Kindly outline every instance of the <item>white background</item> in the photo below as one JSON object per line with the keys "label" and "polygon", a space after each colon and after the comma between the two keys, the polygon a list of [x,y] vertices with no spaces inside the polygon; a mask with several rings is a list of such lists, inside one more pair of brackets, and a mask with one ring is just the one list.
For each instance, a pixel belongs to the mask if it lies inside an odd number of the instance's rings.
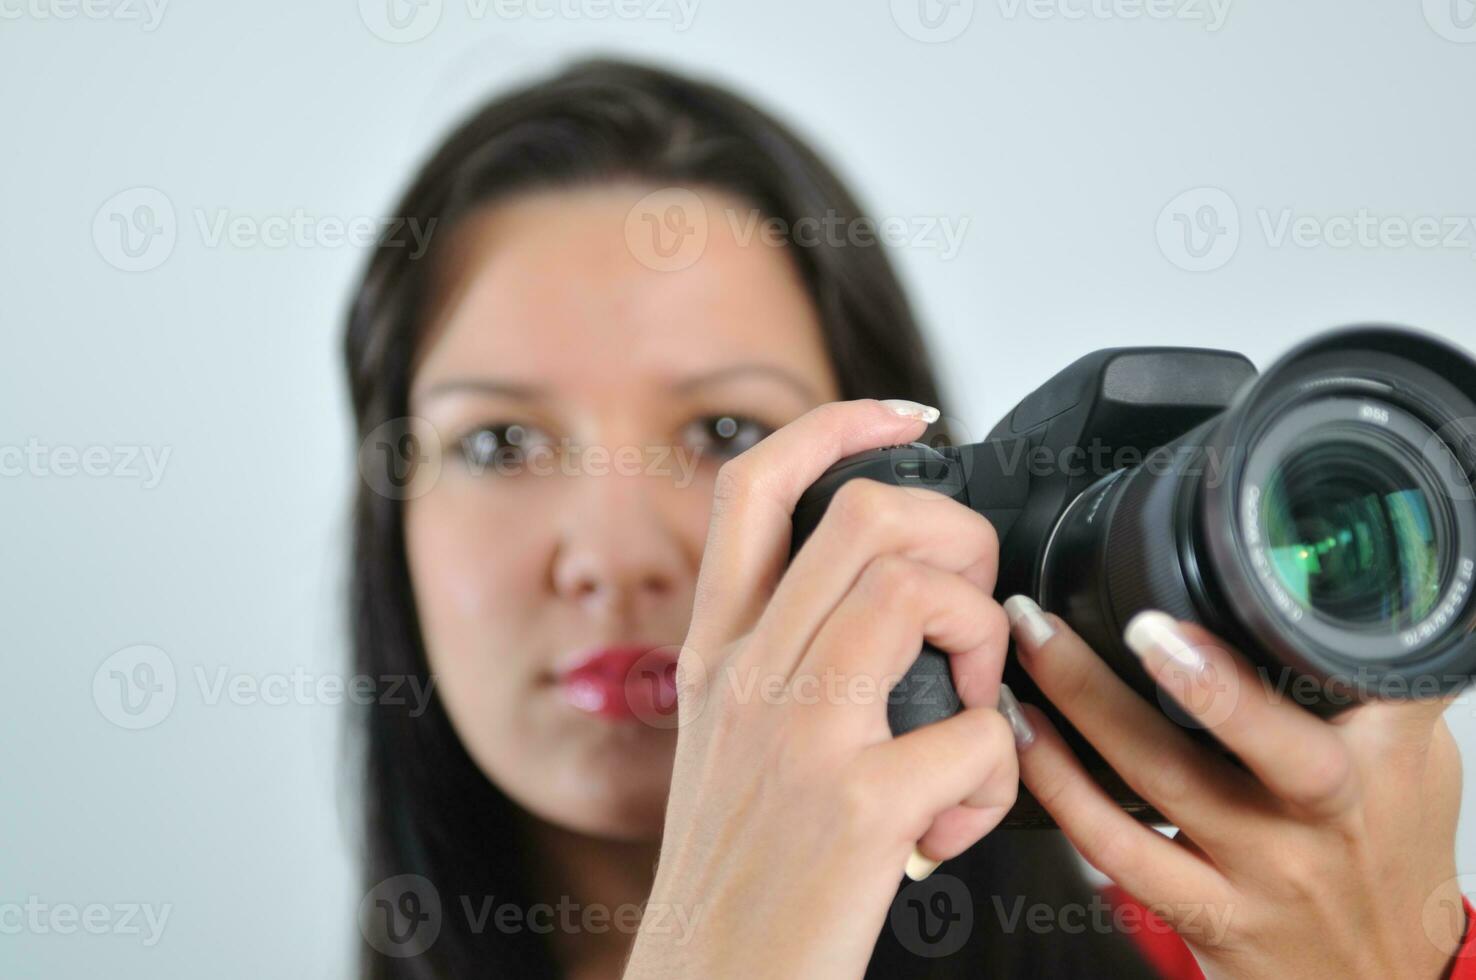
{"label": "white background", "polygon": [[[674,2],[615,7],[597,0],[426,0],[402,33],[389,28],[387,1],[135,4],[0,0],[0,216],[0,446],[105,447],[169,451],[163,478],[38,474],[0,476],[0,593],[5,691],[0,726],[0,903],[171,905],[162,940],[146,948],[143,936],[0,932],[0,972],[7,976],[347,976],[358,900],[339,774],[339,708],[321,704],[210,704],[197,678],[343,673],[342,582],[353,452],[337,352],[346,296],[365,254],[330,242],[235,245],[207,234],[221,218],[380,216],[443,128],[487,92],[580,53],[623,52],[709,73],[776,109],[830,155],[876,216],[969,222],[958,254],[913,245],[895,253],[944,365],[956,412],[978,435],[1029,389],[1077,354],[1104,345],[1171,343],[1238,348],[1262,363],[1314,329],[1357,320],[1407,321],[1476,347],[1476,193],[1470,99],[1476,80],[1472,0],[1239,0],[1215,14],[1206,0],[1153,6],[1186,17],[1151,17],[1130,0],[962,0],[920,11],[916,0],[805,4],[767,0],[698,0],[689,25]],[[113,653],[142,643],[164,650],[178,677],[174,708],[153,728],[126,732],[94,704],[93,676]],[[1284,215],[1353,219],[1360,215],[1465,223],[1458,248],[1401,246],[1398,240],[1305,247],[1267,235]],[[164,196],[174,245],[128,259],[114,223]],[[1199,261],[1184,250],[1175,216],[1218,203],[1219,244]],[[1476,808],[1468,798],[1460,869],[1476,872]],[[1476,715],[1462,704],[1451,719],[1472,749]]]}

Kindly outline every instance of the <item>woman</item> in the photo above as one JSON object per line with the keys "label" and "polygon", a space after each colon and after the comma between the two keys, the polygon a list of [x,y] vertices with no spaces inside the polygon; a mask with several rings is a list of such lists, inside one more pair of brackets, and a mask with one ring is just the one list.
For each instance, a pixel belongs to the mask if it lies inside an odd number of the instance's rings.
{"label": "woman", "polygon": [[[1128,691],[1060,621],[1018,598],[1004,611],[991,596],[997,545],[985,520],[948,500],[870,484],[847,488],[786,575],[789,512],[800,491],[834,459],[867,448],[938,437],[938,389],[909,307],[876,240],[849,233],[863,213],[833,173],[785,127],[724,90],[643,67],[596,61],[491,102],[450,136],[418,174],[395,213],[435,229],[424,259],[387,238],[375,252],[351,312],[345,351],[365,467],[356,505],[352,598],[357,669],[435,684],[428,711],[377,703],[364,716],[367,918],[366,976],[1192,976],[1198,961],[1216,975],[1441,975],[1466,925],[1453,867],[1460,761],[1437,704],[1368,706],[1326,723],[1290,705],[1251,700],[1215,730],[1254,776],[1199,747]],[[801,697],[799,680],[894,676],[925,636],[949,652],[967,711],[893,741],[877,696]],[[1175,842],[1133,822],[1097,792],[1039,712],[995,711],[1008,629],[1037,683],[1132,785],[1185,830]],[[1101,908],[1058,834],[993,829],[1015,798],[1018,774],[1093,864],[1170,921],[1108,917],[1115,927],[1073,926],[1067,913]],[[1243,673],[1243,661],[1191,627],[1147,616],[1128,639],[1163,678],[1199,663]],[[898,885],[940,860],[957,907]],[[1117,892],[1115,909],[1141,909]]]}

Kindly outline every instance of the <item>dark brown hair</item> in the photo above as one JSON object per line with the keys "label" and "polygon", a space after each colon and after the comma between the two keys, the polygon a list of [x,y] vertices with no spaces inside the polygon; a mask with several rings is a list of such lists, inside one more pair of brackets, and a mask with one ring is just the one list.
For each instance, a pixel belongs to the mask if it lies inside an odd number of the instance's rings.
{"label": "dark brown hair", "polygon": [[[724,89],[649,67],[601,59],[578,63],[559,74],[495,98],[455,129],[424,164],[392,213],[435,230],[435,240],[424,258],[389,240],[375,247],[351,308],[343,347],[359,441],[407,413],[411,374],[437,246],[458,221],[492,201],[527,190],[631,178],[658,186],[709,187],[731,192],[790,229],[802,218],[864,221],[867,217],[834,172],[782,123]],[[475,765],[454,731],[438,698],[421,714],[386,704],[369,705],[356,720],[364,807],[364,887],[407,873],[428,878],[442,901],[440,932],[429,948],[412,956],[387,956],[367,943],[362,950],[365,977],[556,977],[549,949],[536,933],[468,929],[458,896],[492,896],[522,905],[537,901],[515,845],[516,807]],[[1024,918],[1010,918],[1025,903],[1090,903],[1093,899],[1058,834],[1000,831],[940,871],[964,881],[974,907],[968,943],[953,955],[929,959],[890,925],[884,929],[867,976],[1066,976],[1147,973],[1119,935],[1032,934]],[[791,244],[789,249],[815,306],[843,397],[901,397],[946,409],[910,306],[883,248]],[[428,685],[429,671],[413,598],[403,535],[402,503],[359,480],[354,510],[350,603],[355,670],[371,676],[410,676]]]}

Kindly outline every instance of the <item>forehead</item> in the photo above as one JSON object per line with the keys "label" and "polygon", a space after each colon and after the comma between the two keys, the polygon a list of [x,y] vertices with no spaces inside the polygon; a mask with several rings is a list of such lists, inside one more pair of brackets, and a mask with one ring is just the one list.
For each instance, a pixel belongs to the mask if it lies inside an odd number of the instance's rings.
{"label": "forehead", "polygon": [[806,375],[821,391],[835,388],[815,309],[785,248],[766,244],[758,234],[745,236],[750,206],[720,192],[699,192],[709,214],[707,240],[699,259],[686,268],[667,272],[642,262],[628,237],[629,215],[651,188],[638,185],[608,185],[525,194],[484,209],[459,223],[438,254],[431,313],[417,381],[477,368],[559,384],[618,384],[622,379],[684,376],[740,360],[777,364]]}

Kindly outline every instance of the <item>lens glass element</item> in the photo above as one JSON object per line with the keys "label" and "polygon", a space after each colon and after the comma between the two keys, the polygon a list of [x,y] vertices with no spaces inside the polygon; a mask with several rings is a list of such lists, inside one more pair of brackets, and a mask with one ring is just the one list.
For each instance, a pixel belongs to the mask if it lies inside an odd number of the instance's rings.
{"label": "lens glass element", "polygon": [[1282,585],[1307,608],[1346,627],[1386,631],[1403,629],[1425,618],[1438,604],[1444,580],[1444,554],[1449,546],[1448,531],[1432,487],[1415,458],[1378,439],[1333,437],[1325,429],[1290,450],[1273,472],[1260,508],[1273,566]]}

